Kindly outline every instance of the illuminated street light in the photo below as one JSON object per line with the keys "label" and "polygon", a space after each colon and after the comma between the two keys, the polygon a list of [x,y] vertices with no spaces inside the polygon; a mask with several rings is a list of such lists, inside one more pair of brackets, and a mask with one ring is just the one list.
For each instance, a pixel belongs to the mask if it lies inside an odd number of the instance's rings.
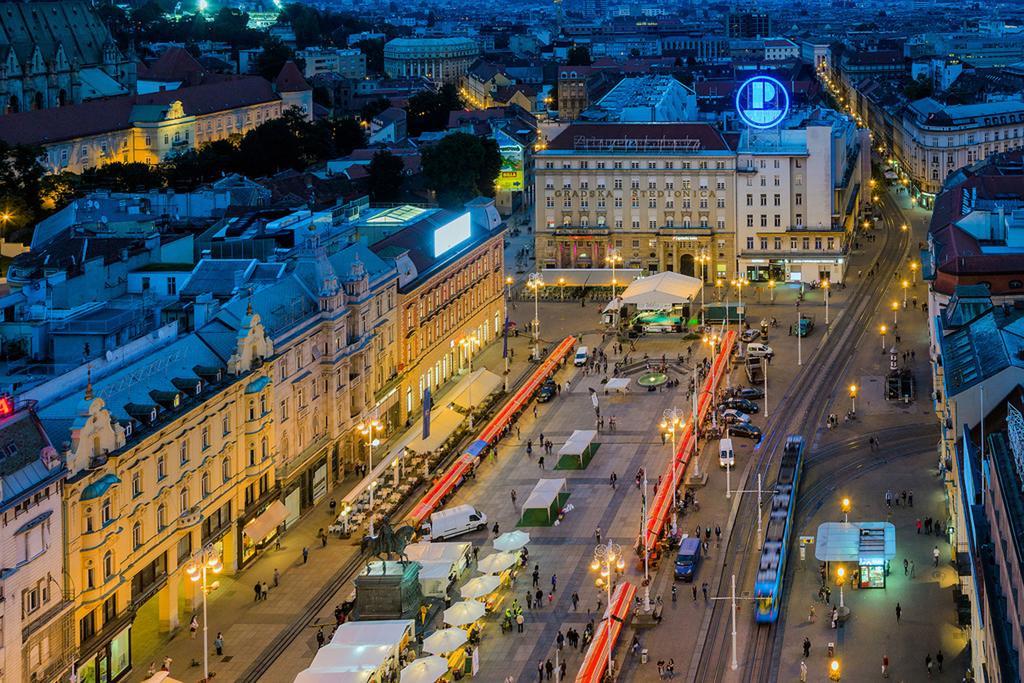
{"label": "illuminated street light", "polygon": [[848,523],[848,515],[850,511],[851,507],[851,502],[848,497],[844,497],[841,501],[841,509],[844,514],[844,523]]}
{"label": "illuminated street light", "polygon": [[774,303],[774,290],[777,284],[773,278],[768,281],[768,285],[770,292],[771,302]]}
{"label": "illuminated street light", "polygon": [[[621,546],[609,540],[606,544],[597,545],[594,549],[591,570],[597,573],[596,585],[606,590],[607,603],[608,607],[607,614],[607,627],[609,634],[611,631],[612,611],[611,607],[612,587],[612,577],[613,571],[621,571],[626,567],[623,559]],[[611,646],[612,638],[608,637],[606,641],[606,654],[608,676],[610,680],[613,675]]]}
{"label": "illuminated street light", "polygon": [[204,680],[210,680],[209,667],[209,648],[207,602],[207,594],[218,587],[219,583],[208,584],[208,571],[218,575],[223,568],[219,554],[212,545],[207,545],[194,554],[186,567],[186,572],[192,582],[198,582],[202,593],[203,621],[203,654]]}
{"label": "illuminated street light", "polygon": [[535,302],[535,314],[533,322],[533,335],[535,347],[534,350],[534,358],[539,360],[540,356],[540,347],[539,330],[540,326],[539,315],[539,291],[545,284],[542,276],[539,272],[530,274],[527,281],[527,287],[533,290]]}
{"label": "illuminated street light", "polygon": [[883,353],[885,350],[885,345],[886,347],[885,341],[887,330],[887,325],[881,324],[879,330],[880,328],[881,342],[881,346]]}
{"label": "illuminated street light", "polygon": [[825,318],[826,330],[829,323],[829,314],[830,282],[827,280],[823,280],[821,285],[824,290]]}
{"label": "illuminated street light", "polygon": [[856,413],[856,402],[855,404],[858,389],[857,385],[851,383],[849,386],[849,395],[851,399],[851,413],[854,414]]}
{"label": "illuminated street light", "polygon": [[834,681],[839,681],[841,677],[840,669],[840,665],[838,660],[833,659],[829,666],[829,678]]}
{"label": "illuminated street light", "polygon": [[919,267],[918,262],[914,261],[910,263],[910,268],[912,272],[912,281],[915,286],[916,284],[916,274]]}
{"label": "illuminated street light", "polygon": [[891,303],[891,308],[893,312],[894,318],[894,332],[897,328],[898,324],[898,317],[899,304],[896,300]]}
{"label": "illuminated street light", "polygon": [[844,597],[844,588],[845,568],[841,566],[837,568],[837,583],[840,589],[840,609],[845,608]]}
{"label": "illuminated street light", "polygon": [[904,279],[901,283],[903,290],[903,305],[905,309],[907,302],[908,290],[910,283]]}
{"label": "illuminated street light", "polygon": [[616,299],[616,272],[615,274],[616,265],[623,262],[623,257],[619,254],[617,249],[612,248],[608,250],[608,254],[605,261],[610,265],[612,272],[612,299]]}
{"label": "illuminated street light", "polygon": [[[373,467],[373,461],[372,457],[373,447],[379,445],[380,441],[374,436],[375,432],[383,432],[383,426],[380,421],[376,419],[362,422],[357,425],[357,431],[367,439],[367,470],[366,477],[368,480],[372,477]],[[371,511],[369,523],[369,531],[371,536],[374,536],[373,516]],[[374,482],[369,484],[371,507],[372,508]]]}
{"label": "illuminated street light", "polygon": [[564,292],[565,278],[560,276],[558,282],[560,289],[560,300],[564,302]]}

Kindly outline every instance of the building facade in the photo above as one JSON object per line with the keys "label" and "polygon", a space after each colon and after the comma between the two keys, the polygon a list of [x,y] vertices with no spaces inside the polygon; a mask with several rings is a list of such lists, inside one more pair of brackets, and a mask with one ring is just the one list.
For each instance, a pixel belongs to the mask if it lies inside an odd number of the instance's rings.
{"label": "building facade", "polygon": [[610,249],[616,248],[624,260],[623,267],[697,275],[702,257],[705,277],[724,277],[735,272],[736,162],[735,153],[717,129],[705,124],[587,124],[571,124],[535,156],[535,198],[536,252],[538,267],[567,268],[603,268]]}
{"label": "building facade", "polygon": [[396,38],[386,43],[384,49],[384,70],[389,77],[394,78],[424,76],[437,85],[450,83],[458,85],[460,81],[479,54],[479,46],[473,39],[466,37],[440,37],[436,38]]}
{"label": "building facade", "polygon": [[62,498],[66,470],[63,460],[51,444],[31,402],[22,402],[4,394],[0,399],[0,478],[2,485],[0,544],[3,570],[0,574],[0,589],[4,598],[0,604],[3,627],[0,642],[4,681],[55,681],[69,672],[75,655],[72,585],[65,576],[64,537]]}

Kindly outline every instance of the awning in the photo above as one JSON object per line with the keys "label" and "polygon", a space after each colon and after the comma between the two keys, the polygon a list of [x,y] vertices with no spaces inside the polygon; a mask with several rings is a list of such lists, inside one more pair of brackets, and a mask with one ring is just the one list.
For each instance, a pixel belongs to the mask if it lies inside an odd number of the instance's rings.
{"label": "awning", "polygon": [[571,455],[581,456],[591,445],[597,434],[597,430],[575,430],[569,438],[559,450],[558,456]]}
{"label": "awning", "polygon": [[559,479],[545,479],[538,482],[522,506],[521,520],[525,522],[527,518],[537,516],[529,514],[531,510],[542,511],[541,516],[548,522],[558,513],[557,506],[560,494],[566,491],[566,481],[563,477]]}
{"label": "awning", "polygon": [[608,390],[623,391],[628,390],[631,382],[630,378],[624,378],[612,377],[605,385],[605,389]]}
{"label": "awning", "polygon": [[592,643],[588,649],[580,668],[576,679],[577,683],[598,683],[605,679],[608,658],[614,650],[617,639],[625,622],[637,588],[628,582],[621,582],[612,595],[611,603],[607,608],[596,630]]}
{"label": "awning", "polygon": [[696,278],[669,271],[665,271],[655,275],[639,279],[631,283],[621,295],[622,304],[631,304],[643,309],[656,310],[690,302],[701,291],[701,280]]}
{"label": "awning", "polygon": [[447,402],[466,410],[477,406],[489,395],[502,385],[502,378],[486,369],[478,369],[463,378],[454,389],[451,394],[451,399]]}
{"label": "awning", "polygon": [[264,539],[281,524],[284,522],[288,515],[288,511],[281,501],[275,500],[268,506],[266,510],[251,521],[243,529],[243,533],[255,542],[259,542]]}
{"label": "awning", "polygon": [[[611,287],[613,279],[612,275],[613,271],[609,268],[593,268],[561,269],[547,268],[542,271],[545,287],[575,287],[592,286]],[[619,286],[624,286],[641,276],[644,271],[640,269],[616,268],[614,272],[614,281]]]}
{"label": "awning", "polygon": [[815,557],[820,561],[871,563],[881,563],[896,556],[896,540],[894,524],[886,522],[870,522],[844,523],[830,522],[819,525],[815,542]]}
{"label": "awning", "polygon": [[887,169],[884,173],[885,178],[890,180],[894,180],[898,178],[898,174],[893,170]]}
{"label": "awning", "polygon": [[420,435],[407,444],[408,449],[417,453],[424,453],[432,451],[441,446],[448,437],[457,429],[459,425],[466,417],[450,408],[435,408],[432,411],[430,422],[430,434],[425,440]]}

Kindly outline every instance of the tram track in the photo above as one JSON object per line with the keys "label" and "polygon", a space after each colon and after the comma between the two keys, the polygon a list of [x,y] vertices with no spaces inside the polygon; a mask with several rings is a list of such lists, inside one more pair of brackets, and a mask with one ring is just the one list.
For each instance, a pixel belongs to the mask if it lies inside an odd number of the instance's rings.
{"label": "tram track", "polygon": [[[828,341],[816,348],[803,371],[789,385],[780,404],[793,407],[771,420],[765,437],[741,477],[747,490],[754,489],[759,473],[764,487],[773,486],[772,467],[789,434],[800,434],[807,440],[809,457],[814,451],[814,443],[832,401],[854,357],[853,353],[866,331],[890,282],[887,275],[901,263],[908,248],[908,234],[899,230],[902,215],[885,194],[884,216],[886,228],[880,253],[876,261],[879,275],[871,280],[860,282],[847,309],[828,331]],[[725,545],[726,556],[735,558],[731,566],[723,563],[717,582],[719,595],[728,583],[726,571],[738,561],[737,584],[742,592],[752,585],[760,554],[745,552],[751,548],[760,548],[761,539],[754,538],[760,508],[745,495],[735,506]],[[702,628],[704,636],[698,643],[691,662],[689,681],[721,680],[727,670],[730,649],[726,644],[731,607],[726,600],[714,600]],[[771,653],[777,649],[779,624],[753,625],[752,644],[746,648],[743,663],[746,681],[771,681],[774,674]],[[827,459],[822,455],[814,455],[804,468]],[[825,447],[837,453],[844,447],[841,443]]]}

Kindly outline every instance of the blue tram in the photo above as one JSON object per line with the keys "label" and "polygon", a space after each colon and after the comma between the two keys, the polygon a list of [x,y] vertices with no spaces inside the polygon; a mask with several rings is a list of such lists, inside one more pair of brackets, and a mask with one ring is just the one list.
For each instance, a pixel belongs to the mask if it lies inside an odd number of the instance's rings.
{"label": "blue tram", "polygon": [[771,623],[777,620],[782,598],[782,588],[790,540],[795,522],[793,518],[795,510],[805,448],[803,436],[789,435],[786,440],[777,481],[772,498],[771,509],[755,583],[755,595],[756,601],[755,620],[760,623]]}

